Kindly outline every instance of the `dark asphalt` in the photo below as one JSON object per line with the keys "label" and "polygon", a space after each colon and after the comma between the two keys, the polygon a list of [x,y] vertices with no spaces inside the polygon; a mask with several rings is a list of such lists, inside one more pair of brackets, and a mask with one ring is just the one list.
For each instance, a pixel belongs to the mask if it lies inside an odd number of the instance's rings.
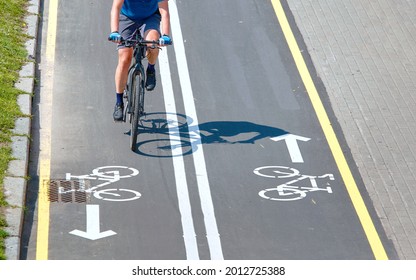
{"label": "dark asphalt", "polygon": [[[204,156],[210,191],[224,259],[374,259],[373,254],[344,185],[319,123],[269,1],[213,1],[176,1],[179,13],[194,100],[184,100],[177,66],[179,62],[174,46],[167,49],[178,118],[185,124],[181,130],[182,143],[191,142]],[[142,195],[139,199],[126,202],[101,201],[92,195],[84,203],[50,203],[49,259],[186,259],[186,248],[177,193],[174,164],[169,151],[169,133],[162,129],[143,130],[139,137],[139,149],[136,154],[129,150],[128,124],[117,124],[112,121],[112,110],[115,103],[113,77],[116,61],[115,46],[107,42],[110,4],[95,0],[87,1],[59,1],[58,26],[54,78],[52,137],[51,180],[65,180],[66,174],[79,175],[91,174],[93,169],[104,166],[123,166],[140,170],[138,175],[115,182],[111,188],[134,190]],[[210,259],[211,246],[208,241],[203,209],[205,196],[201,196],[195,164],[200,164],[188,146],[183,146],[188,153],[183,156],[199,259]],[[299,170],[300,174],[311,176],[292,185],[310,188],[313,181],[321,188],[332,191],[307,192],[305,198],[292,201],[276,201],[260,197],[259,192],[287,183],[295,178],[275,178],[278,174],[269,169],[266,177],[255,174],[254,170],[268,166],[283,166],[279,170]],[[100,231],[112,230],[118,234],[93,241],[68,233],[76,229],[86,231],[86,204],[100,206]],[[164,105],[164,92],[158,75],[158,87],[146,96],[147,125],[172,118]],[[26,220],[24,258],[34,259],[36,242],[36,208],[34,192]],[[302,162],[295,162],[290,156],[296,149],[283,140],[274,142],[270,138],[285,137],[291,134],[311,139],[295,142],[302,156]],[[198,128],[191,117],[186,115],[186,105],[193,101],[198,117]],[[36,151],[38,142],[33,141],[31,172],[36,179]],[[201,135],[200,143],[190,136]],[[265,193],[276,198],[277,191]],[[95,180],[87,180],[89,184],[96,184]],[[324,88],[317,87],[324,96]],[[37,181],[32,179],[31,183],[36,187]],[[42,32],[47,32],[45,23]]]}

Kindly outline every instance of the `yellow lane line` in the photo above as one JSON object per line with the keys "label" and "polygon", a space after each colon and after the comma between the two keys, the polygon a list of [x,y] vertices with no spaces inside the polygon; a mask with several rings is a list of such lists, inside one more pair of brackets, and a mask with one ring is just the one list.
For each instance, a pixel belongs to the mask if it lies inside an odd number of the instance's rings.
{"label": "yellow lane line", "polygon": [[50,215],[49,210],[48,189],[50,177],[51,140],[51,122],[52,116],[51,111],[52,105],[54,74],[55,49],[56,43],[58,0],[49,0],[49,6],[48,25],[46,43],[46,69],[44,78],[44,86],[42,92],[40,116],[40,143],[39,166],[39,184],[38,207],[38,224],[37,233],[36,256],[36,260],[48,260],[49,223]]}
{"label": "yellow lane line", "polygon": [[354,179],[340,145],[316,88],[302,55],[290,26],[280,0],[271,0],[272,4],[297,67],[321,126],[328,142],[336,163],[360,221],[376,260],[386,260],[388,257],[378,234]]}

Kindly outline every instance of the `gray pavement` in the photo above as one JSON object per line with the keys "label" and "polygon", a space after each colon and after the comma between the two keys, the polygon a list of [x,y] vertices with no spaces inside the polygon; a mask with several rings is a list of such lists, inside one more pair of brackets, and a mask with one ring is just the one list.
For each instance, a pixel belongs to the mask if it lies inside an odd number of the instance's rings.
{"label": "gray pavement", "polygon": [[416,99],[414,95],[416,88],[416,2],[407,0],[349,0],[289,0],[288,3],[317,71],[325,86],[333,108],[372,201],[388,237],[394,244],[400,259],[416,259],[416,221],[415,182],[416,144],[414,140],[416,135]]}
{"label": "gray pavement", "polygon": [[[416,130],[413,93],[416,87],[416,60],[414,43],[416,39],[414,15],[416,11],[416,3],[410,0],[352,0],[348,1],[336,0],[287,0],[317,71],[325,86],[334,111],[375,208],[388,237],[394,244],[400,259],[416,259],[416,205],[412,191],[416,182],[414,172],[416,145],[413,140]],[[18,259],[19,226],[15,222],[16,229],[6,245],[9,259]],[[22,178],[21,174],[14,175],[11,171],[10,178]],[[21,208],[17,214],[17,221],[21,221]],[[34,6],[38,7],[38,1],[32,1]],[[15,206],[21,202],[12,202]]]}

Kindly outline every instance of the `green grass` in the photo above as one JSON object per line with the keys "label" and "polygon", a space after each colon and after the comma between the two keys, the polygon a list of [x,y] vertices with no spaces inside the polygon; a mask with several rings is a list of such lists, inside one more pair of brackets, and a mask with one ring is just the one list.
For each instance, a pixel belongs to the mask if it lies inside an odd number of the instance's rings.
{"label": "green grass", "polygon": [[10,142],[11,143],[12,130],[14,127],[15,119],[22,115],[17,103],[17,97],[21,92],[13,87],[18,79],[18,72],[27,60],[27,54],[24,45],[27,38],[25,34],[25,26],[23,18],[26,12],[25,6],[28,0],[0,0],[0,260],[5,259],[4,246],[4,240],[7,236],[7,225],[4,218],[3,211],[7,204],[4,196],[3,187],[4,178],[9,163],[12,158]]}

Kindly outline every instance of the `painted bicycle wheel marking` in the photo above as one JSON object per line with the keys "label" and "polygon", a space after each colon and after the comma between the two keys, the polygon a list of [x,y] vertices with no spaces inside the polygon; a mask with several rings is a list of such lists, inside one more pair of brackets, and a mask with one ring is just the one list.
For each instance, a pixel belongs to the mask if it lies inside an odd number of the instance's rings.
{"label": "painted bicycle wheel marking", "polygon": [[[309,192],[324,191],[330,194],[333,193],[330,185],[330,181],[334,181],[334,174],[325,174],[320,176],[306,175],[301,174],[300,171],[294,168],[283,166],[265,166],[257,168],[253,171],[256,175],[263,177],[274,179],[286,179],[290,178],[290,180],[279,184],[275,187],[263,189],[257,194],[262,198],[275,201],[293,201],[305,198]],[[325,183],[325,187],[322,187],[321,183]]]}
{"label": "painted bicycle wheel marking", "polygon": [[[80,189],[75,189],[65,190],[62,188],[59,189],[59,193],[62,194],[69,192],[81,192],[92,193],[94,197],[105,201],[122,202],[135,200],[140,198],[141,196],[140,192],[133,190],[122,188],[101,189],[104,187],[117,182],[123,179],[133,177],[139,174],[138,170],[130,167],[122,166],[104,166],[93,169],[91,174],[81,175],[73,175],[70,173],[66,173],[66,180],[78,179],[80,183]],[[92,186],[86,187],[85,180],[94,181],[92,180],[103,181],[102,183]]]}

